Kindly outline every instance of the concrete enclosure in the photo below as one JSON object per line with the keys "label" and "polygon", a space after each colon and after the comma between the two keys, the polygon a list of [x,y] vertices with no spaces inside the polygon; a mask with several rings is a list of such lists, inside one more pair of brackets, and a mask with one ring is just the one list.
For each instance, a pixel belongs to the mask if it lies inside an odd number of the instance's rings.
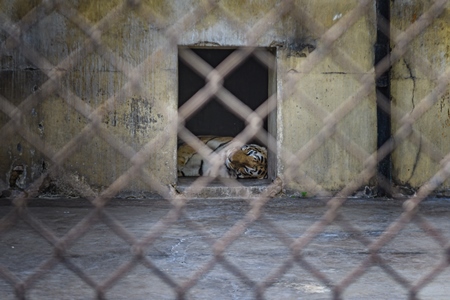
{"label": "concrete enclosure", "polygon": [[[82,21],[95,27],[81,28],[68,13],[61,13],[58,7],[39,5],[39,1],[6,0],[1,2],[2,21],[6,27],[0,33],[1,54],[0,85],[0,124],[2,140],[0,146],[0,188],[7,189],[13,168],[23,166],[23,173],[16,184],[25,189],[58,162],[62,162],[64,176],[51,178],[61,191],[71,193],[71,187],[64,191],[64,177],[96,191],[103,191],[134,164],[121,151],[139,152],[144,146],[150,147],[144,167],[162,185],[176,184],[177,114],[181,97],[189,98],[180,84],[179,50],[183,48],[227,51],[249,46],[267,50],[274,59],[271,66],[261,64],[266,82],[261,84],[262,92],[245,103],[255,109],[270,96],[276,97],[276,108],[269,114],[265,126],[276,143],[271,162],[273,178],[280,177],[287,191],[308,191],[313,195],[318,187],[335,192],[361,176],[367,158],[377,151],[377,108],[374,63],[377,26],[375,1],[363,6],[361,1],[297,0],[293,2],[303,10],[277,10],[280,1],[220,1],[219,7],[208,6],[208,11],[199,10],[197,19],[185,18],[186,13],[196,9],[197,1],[142,1],[146,9],[128,8],[126,14],[113,14],[123,1],[70,1],[70,6],[81,14]],[[448,7],[413,41],[405,55],[393,65],[391,77],[392,104],[397,110],[392,115],[392,132],[396,132],[403,116],[411,111],[436,85],[435,79],[449,68],[450,62],[450,11]],[[450,123],[450,89],[438,95],[439,101],[412,126],[426,136],[426,143],[411,141],[401,142],[392,155],[393,182],[418,188],[439,170],[439,162],[429,157],[429,145],[435,145],[442,157],[450,151],[450,141],[447,137]],[[391,34],[404,30],[432,5],[433,1],[391,1]],[[150,186],[137,179],[128,183],[122,190],[133,193],[152,192]],[[205,121],[197,121],[201,124],[186,126],[202,134],[202,123],[214,134],[229,133]],[[339,136],[323,134],[324,123],[334,117]],[[432,79],[415,62],[417,56],[424,58],[437,77]],[[291,155],[300,152],[304,153],[297,170],[290,170]],[[68,158],[57,156],[60,150],[73,146],[74,152]],[[301,18],[305,13],[322,26],[308,26],[308,22]],[[247,85],[254,89],[259,85],[257,76],[250,76]],[[372,175],[362,178],[362,184],[375,184]],[[229,134],[234,134],[243,129],[244,121],[239,124]],[[347,22],[356,9],[360,9],[354,22]],[[97,134],[84,133],[90,127],[97,127]],[[21,25],[20,42],[13,38]],[[327,48],[330,37],[337,37],[331,48]],[[368,80],[373,82],[370,89],[361,88]],[[296,176],[285,177],[286,172],[299,172]],[[355,145],[359,146],[357,153],[348,150]],[[333,27],[332,36],[324,34]],[[100,39],[101,43],[92,42],[92,38]],[[448,181],[440,188],[448,189]],[[231,113],[221,107],[224,115]],[[140,84],[129,84],[132,79]],[[249,60],[258,61],[255,55]]]}

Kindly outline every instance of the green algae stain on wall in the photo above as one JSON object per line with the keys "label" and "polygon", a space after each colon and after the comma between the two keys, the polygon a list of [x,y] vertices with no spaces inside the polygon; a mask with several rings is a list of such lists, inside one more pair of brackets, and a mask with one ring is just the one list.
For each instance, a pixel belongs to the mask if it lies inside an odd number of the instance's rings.
{"label": "green algae stain on wall", "polygon": [[124,2],[120,0],[93,1],[89,0],[79,0],[77,5],[75,6],[78,12],[87,19],[95,24],[103,18],[114,9],[120,6]]}
{"label": "green algae stain on wall", "polygon": [[261,0],[251,1],[229,0],[225,0],[220,3],[222,8],[226,10],[230,14],[239,20],[246,20],[253,19],[257,20],[261,18],[266,14],[273,8],[274,8],[277,3],[278,2],[273,0],[269,1]]}

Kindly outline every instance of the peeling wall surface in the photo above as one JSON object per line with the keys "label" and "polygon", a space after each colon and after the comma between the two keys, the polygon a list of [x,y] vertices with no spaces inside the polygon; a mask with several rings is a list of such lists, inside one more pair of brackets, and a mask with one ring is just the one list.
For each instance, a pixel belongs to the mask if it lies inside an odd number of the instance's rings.
{"label": "peeling wall surface", "polygon": [[[27,128],[40,137],[43,146],[57,154],[59,150],[76,142],[77,135],[91,125],[90,110],[84,116],[72,108],[67,93],[71,93],[95,109],[105,112],[99,126],[111,132],[115,138],[126,144],[136,152],[160,133],[165,131],[167,138],[154,144],[146,168],[156,179],[165,184],[176,183],[176,150],[177,80],[177,45],[170,44],[164,33],[169,26],[177,22],[196,5],[197,1],[145,1],[152,6],[160,18],[160,22],[149,22],[131,9],[127,15],[119,16],[101,32],[102,47],[88,47],[87,34],[58,12],[42,10],[42,18],[31,28],[22,32],[23,43],[39,53],[42,59],[42,66],[33,65],[25,58],[21,47],[9,51],[7,43],[1,59],[0,94],[16,106],[32,95],[41,92],[42,85],[49,85],[48,74],[66,66],[65,61],[69,55],[78,62],[69,66],[55,88],[56,93],[46,95],[35,105],[24,108],[20,126]],[[294,153],[308,145],[321,130],[323,120],[312,113],[301,97],[307,97],[316,103],[326,112],[331,112],[350,99],[360,87],[359,78],[373,72],[375,34],[375,4],[335,42],[339,51],[327,53],[326,58],[306,72],[304,62],[321,43],[321,33],[313,33],[299,23],[297,17],[287,12],[281,21],[267,25],[257,41],[252,41],[247,34],[272,8],[277,6],[277,1],[247,1],[229,0],[221,2],[228,14],[214,10],[196,22],[185,22],[184,32],[178,46],[211,45],[226,47],[256,46],[263,47],[277,47],[276,85],[278,102],[277,113],[277,133],[278,149],[286,149]],[[97,135],[91,135],[64,163],[66,175],[99,190],[104,189],[132,166],[131,161]],[[336,140],[330,139],[317,149],[311,148],[312,154],[300,167],[304,173],[324,188],[337,191],[360,174],[364,164],[349,153]],[[19,184],[26,187],[54,163],[18,134],[10,134],[0,145],[0,183],[5,186],[15,165],[23,165],[24,171]],[[376,150],[376,105],[374,89],[345,114],[336,127],[370,155]],[[407,56],[394,67],[393,78],[394,104],[407,111],[433,87],[410,63]],[[450,17],[449,10],[414,43],[414,52],[425,57],[440,69],[449,64],[449,28],[445,23]],[[409,159],[394,163],[399,180],[419,185],[429,175],[437,169],[424,155],[418,155],[416,146],[403,145],[395,154]],[[429,132],[429,138],[444,151],[450,151],[447,137],[450,114],[449,93],[416,126],[421,132]],[[359,1],[296,0],[299,5],[327,29],[358,5]],[[122,2],[117,0],[92,1],[74,0],[70,4],[94,25]],[[429,1],[393,1],[393,19],[400,30],[412,21],[413,12],[427,6]],[[19,22],[39,1],[3,0],[0,9],[13,22]],[[121,72],[121,64],[136,66],[145,62],[150,66],[141,78],[141,90],[128,85],[128,78],[134,75]],[[286,92],[286,82],[296,78],[302,94]],[[343,53],[359,67],[359,72],[336,61]],[[137,180],[125,188],[133,192],[149,190],[148,186]],[[289,164],[277,151],[277,175],[281,175]],[[113,65],[104,55],[102,49],[110,50],[124,61]],[[6,125],[11,119],[0,111],[0,126]],[[302,189],[301,183],[287,182],[287,188]],[[8,35],[0,31],[0,43],[4,44]],[[241,23],[237,25],[228,15],[234,15]],[[108,102],[114,95],[117,100]]]}
{"label": "peeling wall surface", "polygon": [[[392,115],[392,128],[394,134],[401,125],[401,119],[416,108],[422,100],[430,94],[436,87],[437,77],[445,71],[450,64],[450,4],[447,2],[447,7],[436,20],[415,38],[405,55],[392,67],[391,79],[392,106],[395,111]],[[392,156],[394,178],[400,184],[407,184],[413,187],[419,187],[431,178],[441,168],[440,161],[450,150],[450,90],[448,86],[446,91],[438,96],[433,106],[412,125],[413,129],[423,135],[421,139],[417,140],[411,137],[397,147]],[[416,21],[419,16],[431,7],[434,1],[412,0],[391,1],[391,31],[394,35],[398,29],[402,31]],[[450,181],[447,180],[441,188],[450,188]]]}

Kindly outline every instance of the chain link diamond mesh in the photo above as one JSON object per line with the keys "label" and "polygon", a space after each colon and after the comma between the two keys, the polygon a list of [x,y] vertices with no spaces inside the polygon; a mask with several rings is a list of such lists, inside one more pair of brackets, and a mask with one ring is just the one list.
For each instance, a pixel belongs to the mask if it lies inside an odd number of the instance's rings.
{"label": "chain link diamond mesh", "polygon": [[[12,209],[0,219],[0,236],[23,221],[51,245],[53,254],[24,278],[19,278],[5,266],[0,265],[0,277],[12,287],[17,298],[24,299],[28,290],[45,275],[54,271],[57,265],[62,264],[91,288],[98,299],[106,298],[106,293],[136,265],[142,265],[171,287],[178,298],[185,298],[191,288],[199,283],[203,276],[219,265],[234,275],[236,279],[253,290],[255,298],[262,299],[270,286],[293,266],[299,266],[332,291],[333,298],[340,299],[348,287],[375,265],[408,291],[411,300],[437,276],[446,270],[450,263],[450,246],[447,238],[418,212],[418,206],[450,177],[450,154],[442,152],[413,125],[435,104],[450,84],[450,67],[446,67],[443,72],[433,69],[427,59],[409,50],[411,43],[449,7],[449,1],[437,0],[405,30],[400,30],[381,16],[377,16],[377,28],[390,37],[392,51],[370,70],[365,70],[337,42],[348,30],[374,7],[374,0],[361,0],[329,28],[317,21],[296,1],[280,1],[250,28],[220,1],[200,1],[174,24],[169,24],[162,13],[144,1],[126,1],[114,6],[96,22],[89,20],[68,1],[51,0],[38,3],[17,21],[0,11],[1,53],[20,50],[24,58],[47,76],[47,80],[17,105],[5,96],[0,94],[0,110],[9,120],[0,129],[0,141],[12,135],[19,135],[50,161],[52,165],[29,185],[24,192],[12,195]],[[192,28],[198,21],[208,16],[212,11],[219,12],[229,26],[245,32],[246,47],[238,48],[214,69],[189,48],[179,48],[179,56],[188,66],[205,79],[205,85],[178,110],[177,122],[170,122],[180,139],[188,143],[217,166],[220,162],[185,126],[185,122],[213,97],[247,124],[244,130],[237,135],[233,143],[243,144],[257,137],[287,165],[282,174],[283,181],[297,182],[311,188],[319,196],[328,197],[327,208],[321,218],[315,222],[299,238],[293,238],[285,230],[265,216],[264,209],[273,196],[280,192],[280,179],[276,179],[259,196],[246,199],[249,207],[245,215],[218,238],[211,235],[201,224],[192,220],[185,208],[192,199],[192,192],[205,188],[215,179],[206,177],[197,178],[184,193],[178,194],[144,167],[152,153],[159,151],[169,137],[162,131],[137,150],[106,127],[103,121],[113,108],[135,94],[150,94],[143,79],[162,58],[165,49],[177,47],[186,28]],[[277,106],[277,96],[273,93],[257,110],[252,110],[223,86],[224,78],[241,65],[248,57],[253,56],[270,69],[274,64],[274,57],[258,50],[258,40],[263,34],[288,14],[296,19],[311,35],[320,36],[316,48],[303,60],[297,77],[284,77],[283,98],[295,96],[310,114],[321,123],[319,132],[296,152],[276,148],[277,140],[262,127],[263,121]],[[440,169],[412,196],[404,202],[402,214],[377,237],[370,239],[340,211],[347,199],[377,174],[377,164],[407,139],[440,165]],[[65,163],[87,142],[98,137],[130,162],[130,167],[99,193],[90,188],[69,180],[69,184],[89,201],[92,208],[77,224],[61,237],[29,211],[28,205],[39,193],[39,188],[50,174],[70,173]],[[376,90],[377,79],[408,54],[409,61],[433,83],[433,88],[410,112],[391,105],[384,95],[376,93],[381,106],[399,121],[390,139],[375,152],[369,153],[338,126],[366,96]],[[192,232],[203,236],[213,255],[183,281],[175,280],[145,255],[145,251],[172,226],[183,218]],[[93,279],[86,271],[67,256],[68,251],[98,223],[105,225],[130,246],[132,258],[121,264],[101,282]],[[392,240],[410,223],[415,224],[439,245],[446,257],[413,283],[390,265],[380,252]],[[331,223],[352,234],[354,239],[368,250],[364,259],[337,282],[304,257],[303,252]],[[132,233],[112,214],[104,208],[134,180],[139,180],[170,203],[171,209],[140,237]],[[226,252],[258,220],[290,253],[260,281],[256,281],[228,258]],[[85,125],[61,147],[55,147],[43,141],[39,134],[23,125],[25,116],[38,102],[54,95],[61,97],[65,104],[87,120]],[[94,53],[100,56],[124,77],[122,89],[97,106],[91,105],[62,83],[78,64]],[[332,140],[365,166],[360,173],[337,193],[329,192],[299,168],[328,140]],[[298,82],[312,72],[330,53],[334,53],[332,61],[350,72],[359,87],[330,113],[301,89]],[[22,35],[50,14],[57,14],[73,23],[85,38],[75,50],[56,63],[22,39]],[[119,20],[132,14],[137,15],[149,25],[159,29],[162,36],[146,58],[139,62],[131,63],[122,58],[119,51],[106,44],[101,36]],[[244,186],[238,181],[221,179],[222,184],[229,187]],[[387,178],[382,184],[390,184]]]}

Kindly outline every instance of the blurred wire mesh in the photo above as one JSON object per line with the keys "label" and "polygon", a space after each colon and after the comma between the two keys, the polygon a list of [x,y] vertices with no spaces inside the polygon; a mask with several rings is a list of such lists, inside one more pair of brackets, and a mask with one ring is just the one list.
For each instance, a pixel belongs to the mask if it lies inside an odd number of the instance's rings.
{"label": "blurred wire mesh", "polygon": [[[52,0],[39,2],[16,23],[6,13],[0,12],[1,45],[2,57],[8,51],[19,50],[26,59],[49,78],[17,106],[5,96],[0,95],[1,112],[9,118],[1,128],[0,141],[12,135],[19,135],[50,161],[52,165],[21,192],[11,195],[14,209],[0,220],[0,233],[8,231],[21,219],[30,225],[54,247],[54,254],[23,281],[0,265],[0,277],[14,287],[17,298],[22,299],[31,285],[58,263],[62,263],[95,290],[98,299],[137,262],[149,268],[175,289],[179,298],[183,298],[192,286],[216,264],[222,264],[243,280],[248,280],[245,275],[224,259],[223,254],[256,219],[273,226],[262,217],[265,204],[282,189],[282,182],[300,182],[314,190],[316,195],[329,197],[328,208],[323,217],[298,238],[284,241],[292,254],[262,282],[255,283],[255,298],[263,298],[265,290],[294,263],[298,263],[332,291],[336,299],[340,298],[345,289],[372,265],[376,264],[398,283],[407,288],[412,298],[450,264],[450,248],[447,241],[434,226],[418,215],[418,205],[441,185],[450,175],[449,153],[443,153],[412,125],[431,108],[447,89],[450,82],[450,67],[441,73],[432,68],[427,60],[413,52],[409,54],[412,62],[433,84],[434,88],[409,112],[390,105],[390,99],[377,91],[379,107],[400,120],[391,138],[372,154],[336,126],[369,94],[376,90],[377,80],[406,54],[411,44],[448,6],[448,1],[437,0],[405,30],[400,30],[381,16],[377,16],[377,29],[389,37],[392,50],[374,66],[372,72],[367,72],[343,49],[336,42],[375,5],[375,1],[361,0],[332,26],[328,28],[318,22],[296,1],[280,1],[250,28],[222,5],[221,1],[200,1],[176,23],[168,25],[163,14],[154,10],[152,5],[141,1],[126,1],[114,7],[96,23],[89,21],[67,1]],[[156,176],[143,167],[152,153],[158,150],[168,137],[164,131],[137,150],[102,125],[102,121],[115,105],[124,101],[128,95],[150,93],[141,78],[156,64],[168,47],[177,47],[184,31],[209,14],[213,10],[219,11],[237,29],[245,29],[245,40],[248,46],[239,48],[216,67],[212,67],[188,48],[180,48],[179,57],[191,68],[205,79],[205,85],[179,109],[177,122],[171,122],[180,139],[188,143],[206,158],[210,156],[212,150],[205,146],[184,126],[185,122],[213,97],[247,124],[244,130],[236,136],[234,143],[243,144],[257,137],[288,166],[258,197],[249,199],[251,208],[246,215],[220,238],[210,242],[215,256],[183,283],[174,283],[144,255],[143,251],[171,225],[184,215],[183,210],[192,192],[207,187],[215,178],[200,177],[183,193],[179,194],[171,187],[160,182]],[[313,117],[323,122],[320,131],[295,153],[277,147],[277,140],[262,127],[263,121],[277,106],[277,97],[274,93],[254,111],[223,87],[224,79],[252,55],[269,68],[273,68],[275,58],[257,47],[259,37],[288,14],[292,15],[312,35],[320,37],[316,48],[301,63],[302,72],[293,79],[286,77],[283,92],[284,99],[294,94]],[[99,137],[130,162],[131,168],[116,177],[113,183],[98,193],[85,185],[81,187],[75,182],[69,182],[95,206],[89,214],[62,238],[56,235],[27,211],[27,203],[37,196],[48,175],[53,173],[64,174],[69,172],[64,163],[93,137]],[[377,174],[377,165],[407,139],[419,147],[433,160],[441,165],[440,170],[404,203],[404,213],[377,238],[369,240],[338,211],[347,199]],[[95,282],[82,270],[65,257],[65,253],[99,218],[117,234],[130,243],[135,260],[121,266],[101,284]],[[442,261],[415,283],[411,284],[378,255],[379,250],[391,240],[413,219],[437,241],[447,255],[447,260]],[[369,255],[339,282],[332,282],[319,270],[302,259],[301,251],[320,233],[335,220],[345,230],[354,232],[369,250]],[[137,178],[172,204],[171,211],[140,239],[133,236],[112,216],[104,210],[105,205]],[[88,120],[86,125],[62,147],[57,149],[44,142],[39,135],[23,125],[24,113],[31,110],[36,103],[55,94],[63,98],[66,104]],[[103,42],[101,34],[131,11],[135,11],[152,26],[164,29],[164,38],[144,61],[136,65],[130,64]],[[126,81],[121,90],[96,107],[78,96],[62,82],[67,74],[91,53],[99,54],[123,75]],[[360,174],[337,193],[331,193],[300,169],[303,163],[330,138],[364,165]],[[71,21],[84,33],[85,39],[77,49],[55,64],[24,42],[21,36],[39,22],[40,17],[54,12]],[[298,83],[332,52],[337,54],[333,62],[345,67],[359,84],[358,88],[330,113],[303,91]],[[12,170],[12,186],[23,170],[18,167]],[[230,187],[243,186],[239,181],[222,180],[223,184]],[[379,181],[389,190],[389,178]],[[195,230],[202,230],[201,226],[194,224]],[[219,160],[212,159],[211,163],[220,164]],[[283,230],[277,228],[279,235],[283,236]]]}

